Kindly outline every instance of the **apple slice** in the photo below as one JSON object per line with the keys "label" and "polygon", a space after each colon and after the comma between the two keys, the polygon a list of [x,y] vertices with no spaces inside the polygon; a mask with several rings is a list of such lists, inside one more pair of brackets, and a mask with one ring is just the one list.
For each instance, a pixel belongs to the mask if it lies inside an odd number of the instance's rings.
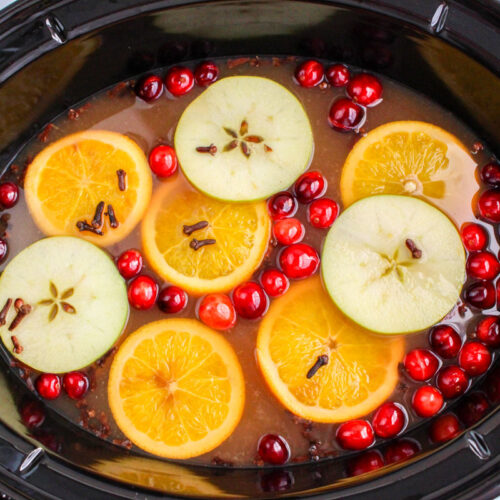
{"label": "apple slice", "polygon": [[446,215],[426,202],[413,197],[390,195],[379,195],[362,199],[352,205],[339,216],[327,235],[322,254],[322,276],[329,294],[340,310],[357,323],[366,328],[379,333],[388,334],[408,333],[422,330],[441,320],[456,304],[465,278],[465,253],[458,231]]}
{"label": "apple slice", "polygon": [[226,201],[253,201],[263,199],[290,186],[308,168],[313,150],[313,136],[310,123],[304,109],[296,97],[283,86],[267,78],[248,76],[236,76],[222,79],[209,87],[185,109],[178,123],[175,135],[175,148],[182,170],[192,184],[207,195]]}
{"label": "apple slice", "polygon": [[[120,335],[127,321],[129,309],[125,282],[118,272],[113,262],[106,253],[94,245],[80,238],[60,236],[42,239],[23,250],[8,264],[0,278],[0,308],[12,301],[0,329],[0,335],[5,346],[14,356],[27,365],[42,372],[61,373],[83,368],[105,354]],[[30,311],[16,324],[15,302],[19,297],[24,303],[24,311]]]}

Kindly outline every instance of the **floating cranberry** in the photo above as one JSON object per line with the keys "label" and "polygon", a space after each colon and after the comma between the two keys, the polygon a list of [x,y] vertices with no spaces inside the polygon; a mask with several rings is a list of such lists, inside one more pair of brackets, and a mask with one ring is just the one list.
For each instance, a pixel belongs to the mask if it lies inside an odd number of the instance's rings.
{"label": "floating cranberry", "polygon": [[86,393],[89,387],[89,381],[86,375],[77,371],[73,371],[75,372],[66,373],[63,378],[63,386],[68,396],[72,399],[77,400],[82,398]]}
{"label": "floating cranberry", "polygon": [[214,62],[210,61],[206,61],[199,64],[195,69],[194,73],[194,77],[195,81],[198,86],[205,87],[213,83],[217,80],[219,72],[218,66]]}
{"label": "floating cranberry", "polygon": [[184,95],[190,91],[193,87],[194,83],[194,76],[191,70],[185,67],[181,66],[173,66],[167,73],[165,77],[165,84],[167,89],[172,95],[176,96],[180,96]]}
{"label": "floating cranberry", "polygon": [[385,458],[387,464],[390,464],[404,461],[410,458],[415,455],[420,451],[420,447],[418,443],[412,440],[408,439],[402,439],[390,444],[387,448],[384,454]]}
{"label": "floating cranberry", "polygon": [[495,305],[496,301],[496,293],[494,285],[491,282],[488,281],[484,282],[474,283],[467,288],[465,292],[465,300],[472,306],[482,309],[487,309],[491,308]]}
{"label": "floating cranberry", "polygon": [[169,177],[177,171],[178,165],[178,160],[174,148],[167,145],[159,145],[152,149],[149,155],[149,164],[151,169],[155,175],[161,178]]}
{"label": "floating cranberry", "polygon": [[404,365],[406,370],[412,379],[419,381],[424,381],[430,379],[436,372],[439,366],[439,362],[435,355],[431,351],[424,349],[414,349],[406,354],[404,361]]}
{"label": "floating cranberry", "polygon": [[471,223],[464,226],[461,231],[462,240],[465,246],[468,251],[480,251],[485,249],[488,243],[489,238],[487,233],[483,226],[476,223]]}
{"label": "floating cranberry", "polygon": [[0,263],[4,260],[8,252],[8,245],[6,241],[4,239],[0,238]]}
{"label": "floating cranberry", "polygon": [[138,250],[134,249],[130,249],[123,252],[119,257],[117,261],[117,266],[120,273],[123,278],[128,279],[132,278],[140,273],[142,269],[143,265],[143,259],[141,254]]}
{"label": "floating cranberry", "polygon": [[469,383],[469,379],[463,369],[455,365],[450,365],[440,370],[437,376],[436,383],[444,397],[450,399],[462,395],[467,390]]}
{"label": "floating cranberry", "polygon": [[347,85],[347,94],[354,101],[364,106],[373,106],[379,103],[382,97],[382,86],[379,80],[373,75],[365,73],[361,73],[353,77]]}
{"label": "floating cranberry", "polygon": [[500,265],[496,257],[492,253],[485,251],[480,251],[472,254],[468,257],[466,266],[468,275],[473,278],[484,280],[491,280],[495,278],[500,271]]}
{"label": "floating cranberry", "polygon": [[267,492],[283,492],[289,490],[293,486],[294,482],[293,474],[287,470],[271,470],[271,472],[267,473],[262,476],[260,484],[262,491]]}
{"label": "floating cranberry", "polygon": [[135,91],[137,96],[143,100],[147,102],[151,102],[157,99],[162,95],[164,86],[162,80],[159,76],[155,75],[146,75],[138,81],[135,87]]}
{"label": "floating cranberry", "polygon": [[457,409],[458,416],[465,426],[469,427],[475,424],[485,416],[490,406],[484,394],[480,392],[473,392],[461,401],[461,403]]}
{"label": "floating cranberry", "polygon": [[491,189],[482,193],[479,199],[478,203],[480,215],[489,222],[498,223],[500,222],[500,190],[495,189]]}
{"label": "floating cranberry", "polygon": [[248,282],[241,284],[234,289],[232,297],[236,311],[241,317],[248,319],[256,319],[264,315],[268,307],[269,301],[262,287],[258,284],[254,282]]}
{"label": "floating cranberry", "polygon": [[500,186],[500,164],[496,162],[492,161],[482,167],[480,174],[481,180],[487,184],[497,187]]}
{"label": "floating cranberry", "polygon": [[341,64],[336,64],[327,68],[326,73],[326,79],[332,86],[337,87],[342,87],[347,85],[350,79],[350,73],[348,69],[345,65]]}
{"label": "floating cranberry", "polygon": [[480,321],[477,326],[476,331],[477,338],[485,344],[494,348],[499,347],[500,345],[500,319],[495,316],[487,316]]}
{"label": "floating cranberry", "polygon": [[384,465],[384,461],[381,453],[377,450],[370,450],[359,455],[348,461],[346,467],[346,471],[349,477],[352,477],[364,474],[380,468]]}
{"label": "floating cranberry", "polygon": [[271,270],[264,271],[261,276],[260,281],[266,293],[271,297],[278,297],[284,294],[288,289],[289,285],[289,281],[284,273],[276,269],[269,269]]}
{"label": "floating cranberry", "polygon": [[459,364],[468,375],[473,376],[477,376],[487,371],[490,365],[492,357],[490,352],[486,346],[479,342],[471,341],[473,342],[468,342],[463,346],[458,358]]}
{"label": "floating cranberry", "polygon": [[458,435],[460,431],[460,425],[458,420],[456,416],[452,414],[448,414],[446,415],[442,415],[440,416],[432,422],[429,433],[431,438],[433,442],[438,443],[442,443],[448,441],[452,439]]}
{"label": "floating cranberry", "polygon": [[273,220],[277,220],[293,216],[296,212],[298,208],[298,204],[297,199],[288,192],[284,191],[276,194],[268,200],[268,210]]}
{"label": "floating cranberry", "polygon": [[293,279],[302,279],[310,276],[316,272],[319,266],[320,260],[318,253],[314,248],[307,244],[302,243],[298,243],[286,247],[281,253],[279,257],[279,263],[281,268],[288,278]]}
{"label": "floating cranberry", "polygon": [[443,405],[443,398],[439,390],[434,387],[426,385],[417,389],[414,394],[412,400],[412,404],[413,408],[417,414],[422,417],[430,417],[439,412]]}
{"label": "floating cranberry", "polygon": [[327,228],[331,226],[337,217],[339,210],[338,204],[334,201],[328,198],[323,198],[312,201],[308,208],[308,218],[311,225],[317,228]]}
{"label": "floating cranberry", "polygon": [[144,310],[152,308],[156,301],[158,294],[158,285],[150,276],[142,275],[133,279],[128,288],[128,298],[131,305],[135,308],[140,310]]}
{"label": "floating cranberry", "polygon": [[204,297],[201,302],[199,308],[198,313],[200,320],[208,326],[217,330],[226,330],[232,328],[236,322],[236,310],[230,298],[226,294],[220,293],[213,293]]}
{"label": "floating cranberry", "polygon": [[35,384],[36,389],[40,396],[44,398],[50,400],[55,399],[60,396],[61,390],[61,382],[59,376],[55,374],[43,373],[36,379]]}
{"label": "floating cranberry", "polygon": [[20,412],[21,419],[25,426],[30,429],[34,429],[41,426],[45,420],[45,412],[43,406],[37,401],[28,401],[21,407]]}
{"label": "floating cranberry", "polygon": [[333,103],[329,112],[329,123],[331,127],[339,131],[350,131],[358,129],[363,123],[365,116],[365,111],[361,106],[346,98],[340,98]]}
{"label": "floating cranberry", "polygon": [[429,337],[429,342],[435,353],[445,359],[450,359],[456,357],[460,350],[462,343],[461,337],[453,327],[449,325],[438,325],[431,329]]}
{"label": "floating cranberry", "polygon": [[303,87],[310,88],[315,86],[319,84],[323,80],[324,74],[324,69],[322,64],[314,60],[308,60],[299,65],[300,66],[296,69],[295,76],[299,84]]}
{"label": "floating cranberry", "polygon": [[17,185],[12,182],[5,182],[0,184],[0,204],[3,208],[8,209],[13,207],[17,203],[19,196],[19,189]]}
{"label": "floating cranberry", "polygon": [[266,463],[276,465],[282,465],[287,462],[290,456],[290,450],[288,444],[284,438],[280,436],[272,434],[268,434],[261,437],[258,444],[258,453],[261,459]]}
{"label": "floating cranberry", "polygon": [[361,450],[370,446],[374,441],[374,435],[373,430],[369,422],[365,420],[352,420],[343,423],[338,427],[336,435],[337,441],[342,448],[352,450]]}
{"label": "floating cranberry", "polygon": [[404,412],[399,405],[391,402],[388,402],[379,407],[372,418],[372,423],[373,429],[376,435],[382,438],[392,438],[401,432],[405,425],[406,421],[406,417]]}
{"label": "floating cranberry", "polygon": [[294,188],[295,195],[300,203],[308,203],[320,197],[325,193],[327,185],[327,181],[321,173],[317,171],[309,171],[300,176],[295,183]]}
{"label": "floating cranberry", "polygon": [[170,314],[174,314],[180,312],[186,307],[188,299],[187,293],[181,288],[176,286],[171,285],[166,287],[159,292],[157,303],[159,308],[162,312]]}
{"label": "floating cranberry", "polygon": [[298,219],[294,218],[288,218],[276,221],[273,228],[273,233],[276,239],[280,244],[285,245],[289,245],[301,241],[305,233],[305,229],[302,223]]}

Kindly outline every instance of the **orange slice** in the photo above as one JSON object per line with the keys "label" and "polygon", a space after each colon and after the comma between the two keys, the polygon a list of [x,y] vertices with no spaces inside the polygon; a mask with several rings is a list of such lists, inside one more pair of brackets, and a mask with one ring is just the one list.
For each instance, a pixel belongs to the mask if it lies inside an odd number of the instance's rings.
{"label": "orange slice", "polygon": [[117,424],[124,434],[137,446],[153,454],[169,458],[185,459],[203,454],[215,448],[230,435],[240,420],[244,406],[245,392],[242,370],[233,349],[222,336],[194,319],[169,319],[146,324],[128,337],[118,351],[111,366],[108,384],[108,396],[110,408]]}
{"label": "orange slice", "polygon": [[[152,189],[152,179],[147,159],[138,145],[126,136],[114,132],[90,130],[73,134],[56,141],[38,154],[28,168],[24,186],[28,207],[33,218],[40,229],[47,235],[70,235],[82,237],[100,246],[109,246],[125,238],[133,229],[142,217],[150,200]],[[88,231],[78,231],[77,221],[92,222],[97,206],[102,200],[105,204],[105,213],[109,204],[112,206],[119,224],[117,228],[112,228],[108,217],[104,214],[103,219],[102,236]],[[123,192],[119,188],[117,171],[124,170],[126,188]]]}
{"label": "orange slice", "polygon": [[356,143],[345,162],[341,178],[341,194],[344,205],[348,206],[362,198],[378,194],[414,195],[428,201],[444,211],[459,224],[472,216],[472,208],[463,200],[471,200],[478,188],[475,178],[475,163],[464,146],[457,137],[434,125],[418,121],[396,121],[377,127]]}
{"label": "orange slice", "polygon": [[[179,179],[166,182],[155,194],[142,225],[142,241],[145,254],[153,269],[164,279],[179,286],[196,295],[219,291],[228,291],[238,284],[250,278],[255,269],[259,266],[267,249],[270,235],[270,221],[265,202],[242,204],[227,203],[216,200],[194,190],[184,181]],[[202,221],[209,224],[187,236],[183,230],[184,224],[189,226]],[[215,240],[215,244],[206,245],[196,250],[191,247],[193,240],[208,240]]]}
{"label": "orange slice", "polygon": [[[372,411],[391,395],[398,380],[398,365],[404,354],[404,341],[402,337],[381,337],[365,330],[348,319],[336,308],[322,286],[319,278],[315,277],[294,285],[285,296],[273,302],[259,329],[257,341],[257,357],[262,372],[271,390],[284,406],[296,415],[313,421],[329,423],[340,422],[360,417]],[[320,356],[327,356],[328,362],[319,368],[311,378],[306,377]]]}

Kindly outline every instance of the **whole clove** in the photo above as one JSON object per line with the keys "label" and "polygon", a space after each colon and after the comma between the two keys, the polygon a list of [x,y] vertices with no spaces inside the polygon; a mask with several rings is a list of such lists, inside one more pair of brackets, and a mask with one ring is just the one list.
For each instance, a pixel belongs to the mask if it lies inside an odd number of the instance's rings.
{"label": "whole clove", "polygon": [[313,366],[310,368],[306,375],[308,379],[312,378],[318,371],[321,367],[329,363],[329,359],[328,355],[324,354],[317,357],[317,359]]}
{"label": "whole clove", "polygon": [[190,235],[194,232],[204,228],[208,226],[208,221],[201,221],[192,225],[183,225],[183,232],[184,234],[189,236]]}
{"label": "whole clove", "polygon": [[211,245],[216,243],[216,239],[208,239],[198,240],[194,238],[193,239],[190,243],[190,247],[194,249],[196,251],[200,248],[207,245]]}

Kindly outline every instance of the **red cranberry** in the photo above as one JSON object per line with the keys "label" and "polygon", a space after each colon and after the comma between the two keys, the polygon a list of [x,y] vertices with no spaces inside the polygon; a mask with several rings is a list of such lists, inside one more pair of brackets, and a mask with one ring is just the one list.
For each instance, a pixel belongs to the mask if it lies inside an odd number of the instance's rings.
{"label": "red cranberry", "polygon": [[236,322],[236,313],[235,308],[229,297],[222,293],[213,293],[204,297],[201,302],[199,307],[198,314],[201,321],[212,328],[219,330],[226,330],[232,328]]}
{"label": "red cranberry", "polygon": [[285,274],[280,271],[276,269],[269,269],[271,270],[264,271],[261,276],[260,281],[266,293],[271,297],[278,297],[284,294],[287,290],[289,286],[289,281]]}
{"label": "red cranberry", "polygon": [[308,277],[315,273],[319,267],[320,259],[316,250],[309,245],[302,243],[298,243],[286,247],[281,253],[279,257],[279,263],[281,268],[288,278],[295,279],[300,279]]}
{"label": "red cranberry", "polygon": [[218,66],[214,62],[210,61],[206,61],[199,64],[194,71],[194,75],[195,81],[198,86],[205,87],[213,83],[217,80],[219,72]]}
{"label": "red cranberry", "polygon": [[159,292],[157,303],[160,310],[165,313],[174,314],[179,312],[185,308],[187,304],[188,297],[185,291],[179,287],[171,285],[173,286],[168,286]]}
{"label": "red cranberry", "polygon": [[486,414],[490,406],[485,396],[480,391],[472,393],[462,400],[457,410],[458,415],[464,424],[464,425],[468,427],[473,425],[483,418]]}
{"label": "red cranberry", "polygon": [[346,98],[340,98],[333,103],[329,112],[329,122],[331,127],[340,131],[350,131],[358,129],[362,125],[365,118],[365,112],[362,107]]}
{"label": "red cranberry", "polygon": [[419,381],[424,381],[430,379],[436,372],[439,366],[439,362],[435,355],[428,350],[422,349],[415,349],[406,354],[404,361],[404,365],[406,370],[412,379]]}
{"label": "red cranberry", "polygon": [[298,204],[296,198],[289,193],[285,191],[276,194],[268,200],[268,210],[273,220],[277,220],[293,216],[296,212],[298,208]]}
{"label": "red cranberry", "polygon": [[365,420],[352,420],[343,423],[338,427],[336,435],[337,441],[342,448],[352,450],[361,450],[370,446],[374,441],[374,435],[373,430],[369,422]]}
{"label": "red cranberry", "polygon": [[267,309],[269,301],[264,291],[260,285],[254,282],[246,282],[236,287],[233,292],[233,300],[236,311],[241,317],[248,319],[255,319],[264,315]]}
{"label": "red cranberry", "polygon": [[384,464],[383,458],[381,454],[378,450],[370,450],[355,457],[347,462],[346,471],[349,477],[352,477],[360,475],[365,474],[374,470],[381,468]]}
{"label": "red cranberry", "polygon": [[439,390],[434,387],[426,385],[417,389],[413,396],[412,403],[413,408],[417,414],[422,417],[430,417],[439,412],[443,405],[443,398]]}
{"label": "red cranberry", "polygon": [[158,293],[158,285],[150,276],[142,275],[133,279],[128,288],[128,298],[131,305],[135,308],[141,310],[149,309],[155,305]]}
{"label": "red cranberry", "polygon": [[500,319],[495,316],[487,316],[478,323],[476,330],[476,334],[478,339],[487,345],[495,348],[500,346]]}
{"label": "red cranberry", "polygon": [[42,405],[37,401],[30,401],[21,406],[20,413],[21,419],[25,426],[30,429],[34,429],[41,426],[45,420],[45,413]]}
{"label": "red cranberry", "polygon": [[402,439],[390,444],[387,448],[385,452],[385,459],[387,464],[390,464],[404,461],[410,458],[416,454],[420,451],[420,447],[418,443],[412,440],[408,439]]}
{"label": "red cranberry", "polygon": [[347,85],[350,79],[350,73],[348,69],[345,65],[341,64],[336,64],[327,68],[326,73],[326,77],[328,81],[332,86],[337,87],[342,87]]}
{"label": "red cranberry", "polygon": [[372,425],[376,435],[382,438],[392,438],[401,432],[405,425],[406,421],[406,417],[404,412],[399,405],[391,402],[388,402],[379,407],[372,418]]}
{"label": "red cranberry", "polygon": [[482,193],[479,199],[478,203],[480,215],[489,222],[498,223],[500,222],[500,190],[495,189],[491,189]]}
{"label": "red cranberry", "polygon": [[0,263],[4,260],[8,252],[8,247],[7,243],[4,239],[0,238]]}
{"label": "red cranberry", "polygon": [[149,153],[149,165],[154,174],[161,178],[169,177],[177,171],[178,165],[178,160],[174,148],[167,145],[158,145]]}
{"label": "red cranberry", "polygon": [[485,347],[482,343],[473,341],[472,342],[468,342],[463,346],[458,359],[460,367],[462,367],[467,374],[471,376],[477,376],[487,371],[491,362],[491,354],[487,347]]}
{"label": "red cranberry", "polygon": [[448,414],[446,415],[442,415],[433,421],[430,428],[430,436],[433,442],[438,443],[442,443],[448,441],[452,439],[458,435],[460,431],[460,425],[456,416],[452,414]]}
{"label": "red cranberry", "polygon": [[465,372],[459,366],[451,365],[440,370],[437,376],[436,383],[444,397],[450,399],[462,395],[467,390],[469,383],[469,379]]}
{"label": "red cranberry", "polygon": [[481,251],[470,255],[467,260],[467,272],[470,277],[483,280],[491,280],[495,278],[500,271],[500,265],[497,259],[492,253],[485,251]]}
{"label": "red cranberry", "polygon": [[289,245],[301,241],[305,233],[305,229],[302,223],[298,219],[294,218],[288,218],[276,221],[273,228],[273,233],[276,239],[280,244],[285,245]]}
{"label": "red cranberry", "polygon": [[157,99],[162,95],[164,86],[162,80],[159,76],[155,75],[147,75],[139,80],[135,86],[135,91],[138,97],[147,102],[151,102]]}
{"label": "red cranberry", "polygon": [[73,371],[75,372],[66,373],[63,378],[63,386],[68,396],[72,399],[77,400],[82,398],[86,393],[89,387],[89,381],[87,377],[82,373],[77,371]]}
{"label": "red cranberry", "polygon": [[360,104],[366,106],[373,106],[379,103],[382,97],[382,86],[379,80],[373,75],[365,73],[361,73],[353,77],[347,85],[347,93],[349,97]]}
{"label": "red cranberry", "polygon": [[165,84],[168,90],[172,95],[176,96],[180,96],[184,95],[189,92],[192,88],[194,84],[194,78],[193,74],[191,70],[185,67],[179,66],[175,66],[170,69],[167,73],[165,77]]}
{"label": "red cranberry", "polygon": [[290,452],[288,444],[283,437],[272,434],[268,434],[261,437],[258,444],[258,453],[261,459],[266,463],[276,465],[281,465],[287,462],[290,456]]}
{"label": "red cranberry", "polygon": [[299,202],[304,203],[308,203],[320,197],[325,193],[327,186],[327,181],[321,173],[316,171],[309,171],[300,176],[295,183],[294,190],[296,196]]}
{"label": "red cranberry", "polygon": [[496,162],[492,161],[482,167],[480,174],[481,180],[485,183],[496,187],[500,185],[500,164]]}
{"label": "red cranberry", "polygon": [[12,182],[5,182],[0,184],[0,204],[3,208],[8,209],[13,207],[17,203],[19,196],[19,189],[17,185]]}
{"label": "red cranberry", "polygon": [[461,337],[453,327],[448,325],[437,325],[430,331],[429,342],[434,351],[440,356],[445,359],[453,358],[457,356],[460,350],[462,343]]}
{"label": "red cranberry", "polygon": [[495,305],[496,299],[496,293],[494,285],[491,282],[488,281],[484,282],[474,283],[467,288],[465,292],[465,300],[472,306],[482,309],[487,309],[491,308]]}
{"label": "red cranberry", "polygon": [[331,226],[337,217],[339,210],[338,204],[334,201],[328,198],[323,198],[312,201],[308,208],[308,217],[310,224],[317,228],[327,228]]}
{"label": "red cranberry", "polygon": [[61,448],[61,444],[58,439],[54,434],[46,432],[44,429],[37,429],[34,433],[34,437],[47,448],[59,454]]}
{"label": "red cranberry", "polygon": [[143,265],[143,259],[141,253],[137,250],[131,249],[123,252],[119,257],[117,261],[117,266],[120,273],[123,278],[129,279],[135,276],[141,272]]}
{"label": "red cranberry", "polygon": [[263,475],[260,482],[261,488],[263,492],[283,492],[289,490],[293,486],[294,482],[293,474],[287,470],[271,470],[270,472]]}
{"label": "red cranberry", "polygon": [[50,400],[55,399],[60,396],[61,390],[61,382],[59,376],[55,374],[43,373],[37,378],[35,383],[36,389],[40,396],[44,398]]}
{"label": "red cranberry", "polygon": [[488,243],[489,239],[487,231],[480,225],[475,223],[471,223],[462,227],[461,234],[464,245],[468,251],[477,251],[484,250]]}
{"label": "red cranberry", "polygon": [[324,74],[324,69],[322,64],[313,60],[309,60],[304,62],[296,69],[295,76],[299,84],[303,87],[310,88],[315,86],[319,84],[323,80]]}

